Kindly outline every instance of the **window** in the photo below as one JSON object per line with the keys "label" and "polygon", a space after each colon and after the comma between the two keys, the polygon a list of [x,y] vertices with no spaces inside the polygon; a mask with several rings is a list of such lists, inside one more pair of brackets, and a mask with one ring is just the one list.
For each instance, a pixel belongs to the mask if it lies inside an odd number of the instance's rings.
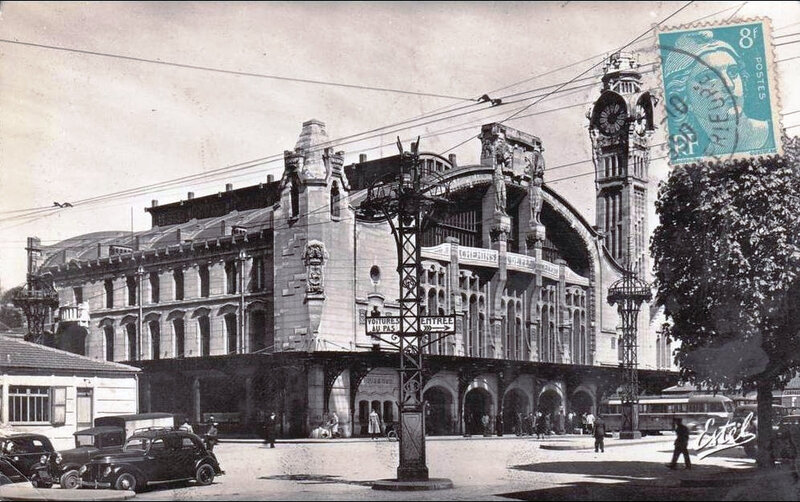
{"label": "window", "polygon": [[210,356],[210,324],[208,316],[202,316],[198,319],[199,331],[200,329],[201,351],[201,356]]}
{"label": "window", "polygon": [[226,290],[227,294],[236,294],[237,290],[237,266],[235,261],[229,261],[225,263],[226,285]]}
{"label": "window", "polygon": [[184,323],[183,319],[174,319],[173,322],[173,328],[175,340],[175,357],[180,358],[185,357],[185,336]]}
{"label": "window", "polygon": [[160,292],[159,289],[159,276],[157,272],[152,272],[149,274],[150,290],[150,297],[151,303],[159,303]]}
{"label": "window", "polygon": [[290,192],[291,202],[291,215],[294,219],[299,216],[299,190],[297,184],[297,180],[292,180]]}
{"label": "window", "polygon": [[127,355],[127,360],[133,361],[138,359],[138,349],[136,327],[133,323],[129,323],[124,327],[126,328],[127,346],[128,350]]}
{"label": "window", "polygon": [[264,273],[264,256],[257,256],[253,258],[253,262],[251,276],[251,291],[254,292],[261,291],[265,288]]}
{"label": "window", "polygon": [[209,297],[210,293],[209,284],[209,269],[208,265],[202,265],[199,269],[200,291],[200,297]]}
{"label": "window", "polygon": [[174,300],[184,300],[184,274],[182,269],[176,269],[173,271],[174,291]]}
{"label": "window", "polygon": [[114,361],[114,328],[111,326],[104,326],[105,346],[105,356],[107,361]]}
{"label": "window", "polygon": [[199,445],[190,437],[184,437],[183,436],[181,445],[182,449],[189,450],[195,450],[199,448]]}
{"label": "window", "polygon": [[227,340],[227,353],[229,354],[237,352],[237,341],[236,314],[226,314],[224,318]]}
{"label": "window", "polygon": [[60,425],[65,423],[66,395],[66,387],[59,387],[9,386],[9,422],[26,423],[49,423]]}
{"label": "window", "polygon": [[158,321],[150,321],[148,324],[150,334],[151,348],[151,359],[156,360],[160,359],[160,326]]}
{"label": "window", "polygon": [[340,216],[340,192],[339,188],[338,183],[334,181],[331,188],[330,197],[330,212],[332,217],[337,218]]}
{"label": "window", "polygon": [[104,283],[105,296],[106,300],[106,308],[113,308],[114,304],[113,291],[114,293],[113,282],[111,279],[107,279]]}
{"label": "window", "polygon": [[131,306],[137,305],[137,291],[136,278],[133,276],[129,276],[126,278],[126,282],[128,294],[128,305]]}
{"label": "window", "polygon": [[74,287],[73,289],[74,301],[76,305],[79,304],[83,303],[83,288],[81,287]]}

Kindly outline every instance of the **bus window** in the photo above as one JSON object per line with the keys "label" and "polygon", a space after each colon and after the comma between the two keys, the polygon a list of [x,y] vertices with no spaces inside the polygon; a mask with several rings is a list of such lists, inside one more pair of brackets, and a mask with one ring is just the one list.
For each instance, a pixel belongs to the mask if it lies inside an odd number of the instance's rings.
{"label": "bus window", "polygon": [[709,402],[711,403],[707,403],[708,411],[709,412],[713,412],[717,413],[720,412],[724,412],[726,411],[723,405],[723,403],[719,402]]}

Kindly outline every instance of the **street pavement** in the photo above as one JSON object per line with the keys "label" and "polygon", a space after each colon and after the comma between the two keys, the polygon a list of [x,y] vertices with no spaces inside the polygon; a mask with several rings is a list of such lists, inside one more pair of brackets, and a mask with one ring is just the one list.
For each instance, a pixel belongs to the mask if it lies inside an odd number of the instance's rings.
{"label": "street pavement", "polygon": [[[692,471],[668,469],[664,466],[671,458],[673,434],[634,441],[606,439],[606,453],[594,453],[593,439],[587,436],[557,437],[541,440],[522,438],[432,438],[426,443],[430,477],[451,478],[455,489],[429,492],[388,492],[371,490],[371,481],[395,476],[398,459],[398,443],[384,439],[278,442],[274,450],[255,442],[221,443],[214,449],[227,475],[216,478],[214,485],[204,487],[188,484],[158,487],[137,495],[136,500],[450,500],[597,500],[601,499],[634,500],[734,500],[771,499],[798,500],[798,492],[790,474],[754,478],[750,473],[755,464],[737,448],[699,460],[695,456]],[[542,444],[570,447],[557,450],[541,449]]]}

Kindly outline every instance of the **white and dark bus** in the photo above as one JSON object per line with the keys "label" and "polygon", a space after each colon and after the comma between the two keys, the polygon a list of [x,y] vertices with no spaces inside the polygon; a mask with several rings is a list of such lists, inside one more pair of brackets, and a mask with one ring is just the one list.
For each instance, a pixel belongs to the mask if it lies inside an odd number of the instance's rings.
{"label": "white and dark bus", "polygon": [[[714,417],[714,428],[725,424],[733,416],[734,404],[730,398],[720,395],[701,394],[697,395],[671,396],[641,396],[638,403],[639,419],[639,430],[644,434],[649,433],[653,434],[671,430],[673,425],[673,419],[680,418],[690,431],[698,433],[703,430],[708,419]],[[621,402],[619,396],[613,396],[601,403],[598,414],[604,418],[607,431],[619,431],[622,425]]]}

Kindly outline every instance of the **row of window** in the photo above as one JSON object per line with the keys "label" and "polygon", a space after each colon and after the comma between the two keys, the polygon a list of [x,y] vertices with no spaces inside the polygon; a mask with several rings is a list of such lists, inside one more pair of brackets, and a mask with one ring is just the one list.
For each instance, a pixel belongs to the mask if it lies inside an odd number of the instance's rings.
{"label": "row of window", "polygon": [[[274,340],[268,340],[268,333],[265,313],[261,310],[254,310],[248,314],[249,351],[254,352],[273,349]],[[137,326],[135,322],[123,323],[125,346],[124,355],[115,359],[132,361],[146,358],[147,354],[143,346],[141,351],[138,345]],[[141,341],[149,343],[149,349],[150,359],[156,360],[161,358],[162,352],[161,321],[153,320],[144,324],[148,336]],[[230,354],[240,352],[237,313],[228,313],[223,316],[226,343],[226,352]],[[186,321],[182,318],[175,318],[169,324],[172,330],[172,339],[174,343],[173,353],[175,358],[187,357],[186,329]],[[202,315],[197,317],[197,331],[199,335],[199,356],[209,356],[211,352],[211,329],[209,315]],[[105,352],[105,360],[114,361],[116,352],[115,345],[115,328],[111,325],[105,325],[103,329]]]}
{"label": "row of window", "polygon": [[[253,260],[251,272],[250,292],[259,292],[264,290],[267,283],[265,275],[264,256],[256,256]],[[237,294],[242,289],[238,286],[239,272],[235,259],[225,262],[225,274],[226,294]],[[173,291],[173,300],[179,301],[185,299],[185,275],[183,269],[174,269],[172,273]],[[199,297],[210,297],[210,274],[208,265],[201,265],[198,269]],[[138,282],[136,276],[131,275],[126,277],[127,306],[135,306],[139,304]],[[161,302],[160,277],[159,272],[151,272],[148,276],[150,291],[149,303],[157,303]],[[115,289],[112,278],[104,281],[105,308],[114,308]],[[73,287],[74,300],[76,304],[84,302],[83,287]]]}
{"label": "row of window", "polygon": [[[640,413],[648,413],[652,414],[665,413],[725,413],[733,411],[732,406],[727,406],[727,403],[719,402],[699,402],[695,403],[657,403],[639,404],[638,409]],[[600,414],[621,414],[621,405],[602,405],[600,408]]]}

